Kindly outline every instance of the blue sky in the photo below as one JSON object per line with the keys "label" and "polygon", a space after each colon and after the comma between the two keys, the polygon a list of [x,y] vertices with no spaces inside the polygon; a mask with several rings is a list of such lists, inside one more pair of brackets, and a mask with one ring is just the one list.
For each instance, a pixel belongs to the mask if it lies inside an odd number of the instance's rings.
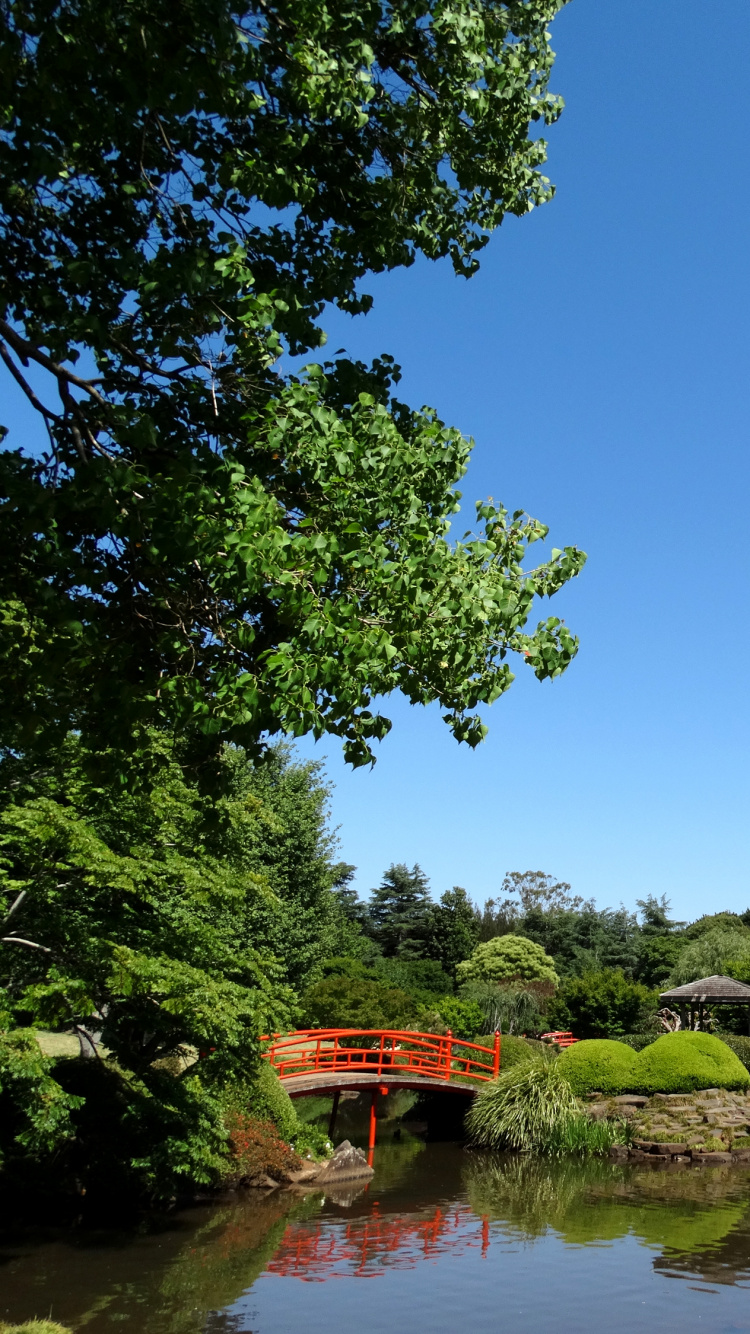
{"label": "blue sky", "polygon": [[[347,770],[335,740],[300,743],[299,753],[326,759],[343,857],[358,866],[357,887],[364,895],[392,861],[421,862],[437,895],[460,883],[478,900],[497,894],[506,870],[545,869],[604,906],[665,892],[679,917],[750,905],[748,540],[748,351],[750,178],[745,108],[749,88],[750,4],[742,0],[573,0],[552,25],[557,58],[552,86],[568,103],[560,123],[549,131],[549,174],[558,187],[554,201],[523,220],[508,219],[484,252],[481,272],[467,284],[445,264],[422,264],[368,283],[377,303],[367,318],[329,317],[329,345],[364,358],[391,352],[404,367],[399,395],[414,405],[428,404],[477,442],[463,489],[468,522],[476,499],[488,496],[547,521],[553,545],[578,544],[590,554],[583,576],[540,611],[562,615],[581,637],[581,653],[563,680],[540,685],[522,665],[512,690],[485,714],[490,737],[475,753],[455,743],[435,710],[418,710],[395,698],[386,707],[395,724],[372,770]],[[14,402],[15,425],[34,416]]]}
{"label": "blue sky", "polygon": [[523,668],[509,694],[486,713],[490,737],[475,753],[456,745],[436,712],[389,701],[394,727],[373,770],[347,771],[334,740],[299,747],[304,755],[326,756],[343,856],[358,866],[357,887],[365,894],[391,861],[421,862],[436,894],[460,883],[478,900],[497,893],[506,869],[547,870],[604,906],[665,892],[679,917],[750,905],[748,633],[748,337],[750,176],[744,100],[749,92],[750,6],[746,0],[719,0],[709,8],[695,0],[573,0],[552,25],[557,60],[552,84],[568,105],[549,135],[549,174],[558,187],[555,201],[522,220],[508,220],[490,243],[479,274],[467,284],[444,265],[420,264],[369,284],[377,303],[368,318],[328,320],[330,344],[364,357],[391,351],[404,367],[400,395],[412,404],[428,403],[477,442],[463,490],[469,518],[475,498],[489,495],[547,521],[554,545],[577,543],[590,554],[584,575],[549,606],[581,635],[581,653],[563,680],[542,686]]}

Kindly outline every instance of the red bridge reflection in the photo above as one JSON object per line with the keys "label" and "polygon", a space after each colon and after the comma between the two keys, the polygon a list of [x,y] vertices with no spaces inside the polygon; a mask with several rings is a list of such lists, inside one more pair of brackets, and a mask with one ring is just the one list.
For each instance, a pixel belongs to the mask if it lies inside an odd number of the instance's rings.
{"label": "red bridge reflection", "polygon": [[430,1217],[381,1215],[376,1204],[367,1216],[346,1223],[326,1222],[288,1225],[278,1249],[265,1272],[310,1282],[320,1282],[339,1277],[375,1277],[381,1275],[386,1267],[413,1268],[421,1261],[434,1259],[441,1255],[477,1248],[485,1256],[490,1245],[488,1217],[480,1218],[467,1208],[455,1208],[445,1212],[438,1206]]}

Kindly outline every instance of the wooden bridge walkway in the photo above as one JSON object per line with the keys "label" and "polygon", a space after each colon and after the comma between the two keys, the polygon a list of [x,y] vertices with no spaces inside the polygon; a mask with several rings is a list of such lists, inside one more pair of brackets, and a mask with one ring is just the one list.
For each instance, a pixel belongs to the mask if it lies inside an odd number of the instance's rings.
{"label": "wooden bridge walkway", "polygon": [[481,1085],[497,1077],[501,1062],[501,1036],[495,1032],[493,1047],[488,1047],[454,1038],[450,1031],[444,1036],[400,1030],[301,1029],[288,1035],[272,1035],[263,1053],[275,1070],[291,1097],[332,1092],[334,1101],[328,1135],[333,1134],[340,1092],[371,1090],[369,1148],[375,1145],[377,1098],[397,1088],[450,1091],[473,1096]]}

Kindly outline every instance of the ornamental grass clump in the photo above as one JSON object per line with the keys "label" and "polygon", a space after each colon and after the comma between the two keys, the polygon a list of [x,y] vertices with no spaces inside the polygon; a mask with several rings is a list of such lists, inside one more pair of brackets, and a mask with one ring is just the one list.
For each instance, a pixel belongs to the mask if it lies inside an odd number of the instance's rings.
{"label": "ornamental grass clump", "polygon": [[472,1139],[481,1146],[547,1153],[557,1141],[566,1122],[581,1113],[570,1085],[561,1073],[556,1060],[542,1059],[518,1065],[500,1074],[497,1080],[485,1086],[477,1096],[467,1118],[467,1126]]}

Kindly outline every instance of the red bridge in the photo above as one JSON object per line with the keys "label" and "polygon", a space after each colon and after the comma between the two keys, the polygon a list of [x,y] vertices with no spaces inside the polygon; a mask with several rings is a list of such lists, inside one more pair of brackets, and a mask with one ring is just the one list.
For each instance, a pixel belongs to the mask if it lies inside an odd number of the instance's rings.
{"label": "red bridge", "polygon": [[495,1033],[493,1047],[488,1047],[454,1038],[450,1031],[444,1036],[406,1031],[342,1029],[299,1030],[286,1036],[275,1034],[262,1054],[273,1066],[291,1097],[332,1092],[334,1099],[329,1134],[333,1131],[340,1093],[345,1090],[371,1091],[370,1148],[374,1147],[377,1096],[398,1088],[422,1090],[438,1089],[473,1095],[482,1084],[496,1078],[500,1068],[501,1052],[501,1034]]}

